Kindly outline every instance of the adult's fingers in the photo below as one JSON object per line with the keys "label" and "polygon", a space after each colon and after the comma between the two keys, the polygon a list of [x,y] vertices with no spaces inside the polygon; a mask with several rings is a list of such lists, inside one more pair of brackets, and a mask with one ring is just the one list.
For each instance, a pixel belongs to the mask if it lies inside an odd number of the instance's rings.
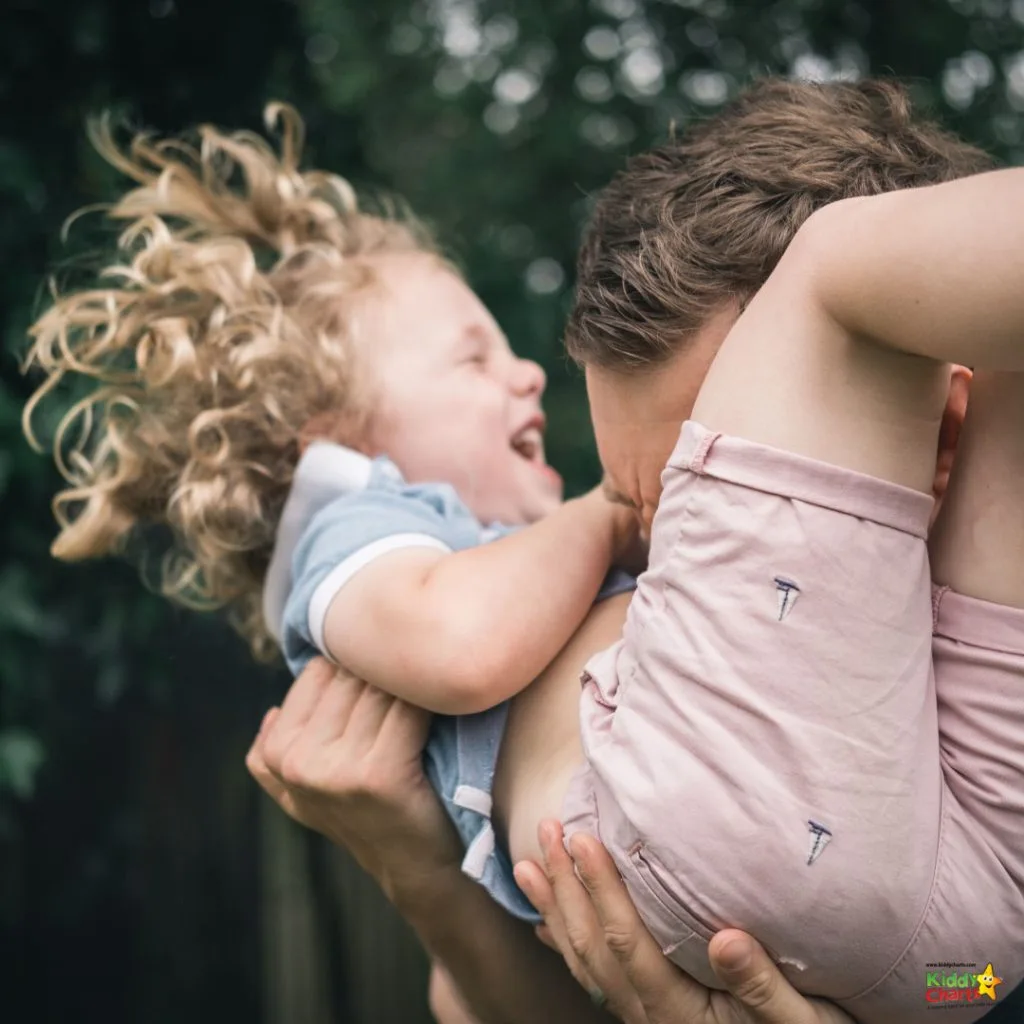
{"label": "adult's fingers", "polygon": [[375,748],[388,752],[405,751],[417,760],[426,744],[432,715],[423,709],[394,698],[388,708],[375,740]]}
{"label": "adult's fingers", "polygon": [[560,948],[555,940],[550,928],[546,924],[542,924],[535,926],[535,935],[541,942],[556,952],[560,952]]}
{"label": "adult's fingers", "polygon": [[612,859],[603,846],[592,836],[577,833],[570,840],[570,849],[577,874],[585,887],[597,917],[605,942],[643,1006],[650,1024],[703,1021],[709,1018],[709,991],[680,971],[667,959],[640,917]]}
{"label": "adult's fingers", "polygon": [[267,735],[281,708],[273,706],[264,715],[257,733],[246,755],[245,762],[249,772],[259,779],[260,775],[270,775],[264,760],[263,747]]}
{"label": "adult's fingers", "polygon": [[280,775],[288,785],[316,793],[348,791],[359,788],[361,775],[369,769],[368,758],[391,706],[396,699],[341,671],[334,674],[324,687],[304,724],[292,731],[280,764]]}
{"label": "adult's fingers", "polygon": [[514,877],[519,886],[544,920],[544,924],[537,927],[538,936],[546,944],[562,953],[568,961],[574,957],[566,935],[564,925],[555,898],[554,892],[544,870],[533,861],[521,861],[514,866]]}
{"label": "adult's fingers", "polygon": [[[537,938],[562,956],[574,978],[598,1002],[603,1003],[608,997],[601,985],[590,973],[573,948],[569,940],[564,921],[555,898],[554,891],[543,869],[534,862],[524,861],[515,866],[515,876],[522,889],[544,919],[544,923],[534,928]],[[622,1019],[632,1021],[636,1018],[622,1015]]]}
{"label": "adult's fingers", "polygon": [[357,703],[350,720],[348,734],[346,740],[354,755],[361,758],[370,753],[376,743],[389,712],[397,701],[393,696],[369,685],[364,685],[359,695]]}
{"label": "adult's fingers", "polygon": [[269,769],[280,777],[285,755],[299,733],[307,724],[334,677],[336,669],[326,659],[317,657],[313,659],[294,681],[283,702],[279,713],[269,728],[262,744],[263,757]]}
{"label": "adult's fingers", "polygon": [[335,668],[324,684],[319,687],[315,701],[313,689],[301,695],[302,703],[300,710],[306,716],[301,726],[301,732],[303,745],[317,751],[342,737],[347,732],[350,720],[365,691],[371,689],[360,680],[343,670]]}
{"label": "adult's fingers", "polygon": [[565,849],[561,824],[554,821],[542,821],[539,827],[538,836],[542,851],[546,876],[551,888],[568,941],[576,955],[585,963],[595,963],[602,951],[596,948],[603,944],[600,928],[589,896],[577,877],[572,860]]}
{"label": "adult's fingers", "polygon": [[570,846],[578,875],[590,894],[608,946],[618,960],[642,1004],[650,1024],[686,1024],[742,1020],[751,1024],[853,1024],[852,1019],[835,1006],[819,1001],[812,1002],[793,989],[762,947],[746,933],[730,928],[712,938],[709,948],[711,966],[732,999],[724,999],[724,993],[711,992],[670,963],[642,922],[608,852],[592,836],[573,836]]}
{"label": "adult's fingers", "polygon": [[792,987],[759,943],[746,933],[730,929],[715,934],[709,946],[709,958],[715,974],[730,993],[746,1010],[748,1019],[754,1024],[853,1024],[852,1018],[836,1007],[819,1002],[811,1002]]}
{"label": "adult's fingers", "polygon": [[309,662],[292,684],[282,704],[277,724],[279,729],[288,730],[303,726],[309,718],[324,692],[335,676],[336,667],[322,657],[316,657]]}
{"label": "adult's fingers", "polygon": [[270,726],[279,711],[278,707],[272,707],[265,714],[261,722],[260,727],[245,757],[245,764],[250,773],[263,785],[262,775],[271,776],[264,760],[262,746]]}
{"label": "adult's fingers", "polygon": [[281,709],[272,706],[264,716],[259,731],[246,755],[245,762],[247,769],[264,791],[275,800],[284,811],[293,817],[297,817],[297,811],[291,795],[283,783],[267,766],[263,752],[264,740]]}
{"label": "adult's fingers", "polygon": [[518,862],[514,869],[514,878],[544,920],[544,924],[536,927],[538,938],[563,956],[572,974],[586,990],[597,993],[599,989],[579,960],[569,941],[561,914],[550,881],[541,866],[531,861]]}
{"label": "adult's fingers", "polygon": [[280,707],[276,706],[271,706],[264,715],[261,721],[260,726],[253,742],[251,749],[255,749],[261,746],[273,724],[276,720],[280,712]]}
{"label": "adult's fingers", "polygon": [[557,821],[545,821],[540,824],[539,834],[546,870],[564,926],[568,943],[586,974],[596,982],[612,1010],[628,1024],[647,1024],[648,1018],[635,989],[605,941],[604,933],[590,896],[581,882],[572,859],[565,848],[562,827]]}

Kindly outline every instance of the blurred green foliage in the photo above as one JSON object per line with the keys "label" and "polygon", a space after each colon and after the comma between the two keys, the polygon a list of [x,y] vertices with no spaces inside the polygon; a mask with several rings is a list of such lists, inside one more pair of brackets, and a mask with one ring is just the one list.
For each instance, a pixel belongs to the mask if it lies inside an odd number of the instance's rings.
{"label": "blurred green foliage", "polygon": [[172,132],[200,121],[256,128],[266,99],[288,99],[308,118],[308,162],[343,173],[361,187],[398,193],[435,226],[520,352],[538,358],[549,371],[550,456],[575,491],[594,481],[597,469],[581,385],[558,351],[579,231],[592,195],[632,153],[714,109],[752,74],[770,71],[818,78],[884,73],[909,78],[921,106],[1012,163],[1024,156],[1024,0],[675,0],[84,0],[6,0],[0,37],[0,301],[3,353],[0,376],[0,969],[22,980],[0,997],[18,1020],[81,1020],[95,1014],[109,1021],[234,1020],[258,1016],[253,800],[240,760],[260,713],[284,684],[279,674],[256,670],[221,627],[174,612],[143,591],[132,571],[120,565],[59,566],[47,554],[54,528],[48,504],[58,482],[49,461],[30,452],[20,433],[20,414],[30,386],[18,373],[26,329],[39,305],[45,273],[88,246],[89,229],[74,229],[68,247],[59,242],[60,225],[77,207],[111,198],[117,183],[85,145],[85,117],[112,108],[134,124]]}

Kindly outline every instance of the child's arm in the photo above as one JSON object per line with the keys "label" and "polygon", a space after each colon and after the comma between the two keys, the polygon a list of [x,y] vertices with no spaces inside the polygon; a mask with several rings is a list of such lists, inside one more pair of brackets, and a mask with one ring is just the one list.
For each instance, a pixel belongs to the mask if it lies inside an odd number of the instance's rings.
{"label": "child's arm", "polygon": [[1017,168],[987,173],[933,186],[841,201],[816,212],[801,229],[793,248],[804,247],[803,269],[811,276],[814,297],[824,312],[850,334],[941,361],[963,363],[995,370],[1024,370],[1024,169]]}
{"label": "child's arm", "polygon": [[324,643],[330,655],[354,674],[398,697],[438,713],[465,714],[484,710],[520,691],[553,659],[586,615],[617,552],[625,548],[634,530],[632,513],[608,502],[598,490],[566,504],[540,522],[494,542],[450,554],[422,548],[408,548],[380,556],[347,581],[330,602],[324,621]]}

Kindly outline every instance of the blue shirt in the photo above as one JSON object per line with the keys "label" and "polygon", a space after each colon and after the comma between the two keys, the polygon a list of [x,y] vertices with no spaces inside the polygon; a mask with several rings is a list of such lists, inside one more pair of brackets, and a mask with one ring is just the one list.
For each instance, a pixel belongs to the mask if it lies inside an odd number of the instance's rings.
{"label": "blue shirt", "polygon": [[[277,538],[264,589],[264,613],[268,628],[280,645],[289,667],[296,676],[317,653],[327,654],[323,636],[324,619],[332,599],[352,576],[379,556],[401,548],[422,547],[451,552],[471,548],[511,532],[512,528],[496,524],[482,526],[449,484],[408,484],[395,465],[385,458],[372,459],[339,445],[320,442],[309,446],[299,463],[277,532]],[[453,717],[435,714],[424,753],[424,770],[462,838],[465,849],[462,870],[485,886],[499,903],[516,916],[534,922],[541,920],[515,882],[509,857],[496,841],[491,821],[491,797],[494,773],[507,719],[507,701],[480,714]],[[598,599],[634,588],[635,580],[626,573],[611,572]]]}

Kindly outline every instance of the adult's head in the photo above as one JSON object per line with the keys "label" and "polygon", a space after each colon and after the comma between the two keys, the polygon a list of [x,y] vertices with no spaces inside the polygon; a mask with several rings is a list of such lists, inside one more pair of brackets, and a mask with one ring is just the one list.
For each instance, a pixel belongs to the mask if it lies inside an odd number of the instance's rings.
{"label": "adult's head", "polygon": [[766,78],[752,86],[722,111],[654,150],[635,157],[598,197],[579,255],[576,298],[565,337],[568,354],[585,368],[597,440],[611,485],[623,500],[636,506],[649,526],[660,492],[660,474],[716,351],[747,300],[764,284],[798,229],[815,210],[840,199],[938,183],[986,170],[992,163],[986,154],[913,114],[907,92],[893,82],[811,84]]}

